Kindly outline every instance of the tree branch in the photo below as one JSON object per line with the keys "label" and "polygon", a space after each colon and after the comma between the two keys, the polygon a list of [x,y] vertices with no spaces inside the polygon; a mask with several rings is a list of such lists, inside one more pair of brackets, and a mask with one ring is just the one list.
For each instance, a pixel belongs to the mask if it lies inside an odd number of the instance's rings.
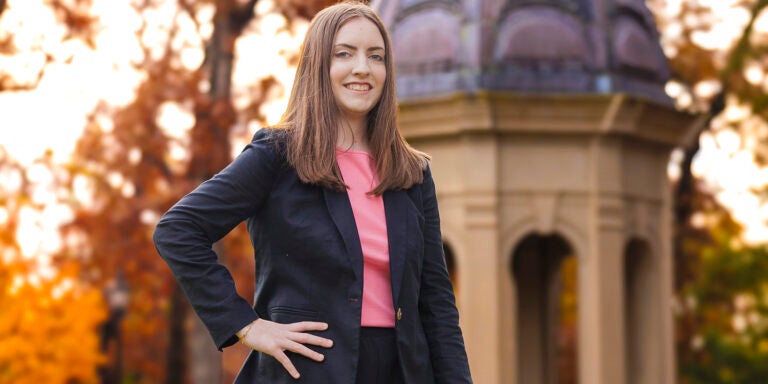
{"label": "tree branch", "polygon": [[727,86],[732,75],[741,71],[750,53],[751,46],[750,37],[756,20],[759,15],[768,5],[768,0],[760,0],[752,6],[750,18],[739,39],[730,53],[726,65],[720,73],[719,78],[721,89],[711,100],[706,115],[706,121],[696,134],[696,138],[687,147],[683,148],[684,156],[680,166],[681,174],[674,189],[676,234],[674,244],[674,253],[676,268],[675,288],[678,292],[684,284],[688,282],[691,272],[685,260],[681,259],[685,254],[682,241],[681,233],[687,225],[696,208],[694,204],[694,198],[697,192],[696,180],[692,172],[693,159],[700,149],[699,139],[702,134],[710,129],[712,119],[723,111],[726,106],[726,97],[731,90]]}
{"label": "tree branch", "polygon": [[200,24],[196,18],[195,11],[193,7],[189,2],[188,0],[179,0],[179,7],[186,13],[187,13],[190,18],[195,25],[197,31],[199,35],[200,32]]}
{"label": "tree branch", "polygon": [[768,0],[760,0],[756,3],[755,3],[750,11],[750,19],[748,23],[745,27],[738,41],[729,56],[728,61],[721,75],[721,81],[725,80],[733,73],[742,69],[751,47],[750,40],[751,35],[756,19],[765,8],[768,7]]}
{"label": "tree branch", "polygon": [[232,28],[236,35],[240,35],[242,31],[248,24],[252,20],[255,15],[255,7],[259,0],[249,0],[247,3],[240,7],[237,7],[232,10],[230,15],[230,19],[232,23]]}

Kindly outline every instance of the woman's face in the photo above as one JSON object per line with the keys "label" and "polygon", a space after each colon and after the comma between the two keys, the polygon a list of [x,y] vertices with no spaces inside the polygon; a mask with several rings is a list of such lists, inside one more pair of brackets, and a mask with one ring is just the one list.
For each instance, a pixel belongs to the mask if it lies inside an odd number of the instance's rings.
{"label": "woman's face", "polygon": [[386,78],[384,39],[374,23],[363,17],[358,17],[349,21],[340,28],[335,36],[330,67],[330,78],[334,97],[343,115],[348,119],[358,119],[363,117],[372,110],[381,96]]}

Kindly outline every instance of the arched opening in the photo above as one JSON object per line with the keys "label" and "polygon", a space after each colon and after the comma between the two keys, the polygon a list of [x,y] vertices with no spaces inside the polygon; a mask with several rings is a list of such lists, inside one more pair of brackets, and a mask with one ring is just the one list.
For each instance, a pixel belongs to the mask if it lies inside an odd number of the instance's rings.
{"label": "arched opening", "polygon": [[445,260],[450,279],[454,290],[454,294],[458,299],[459,293],[458,278],[455,259],[453,251],[449,244],[444,240],[443,243],[443,247]]}
{"label": "arched opening", "polygon": [[655,305],[657,298],[658,281],[654,266],[654,260],[650,248],[646,242],[634,239],[628,243],[625,250],[624,271],[624,301],[626,380],[627,384],[648,384],[660,382],[657,347],[659,326],[658,321],[660,317]]}
{"label": "arched opening", "polygon": [[514,251],[512,267],[513,277],[516,285],[517,303],[517,351],[518,383],[533,384],[578,384],[578,325],[578,264],[571,247],[563,238],[557,235],[544,236],[538,235],[529,235],[520,242]]}

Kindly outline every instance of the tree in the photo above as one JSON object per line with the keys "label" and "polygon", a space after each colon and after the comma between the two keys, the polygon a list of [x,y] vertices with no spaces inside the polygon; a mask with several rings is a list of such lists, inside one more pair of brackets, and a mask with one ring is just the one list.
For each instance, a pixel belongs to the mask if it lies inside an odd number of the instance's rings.
{"label": "tree", "polygon": [[[61,276],[69,265],[77,265],[77,282],[84,286],[105,287],[119,275],[124,275],[130,288],[130,301],[123,326],[126,381],[184,383],[187,367],[188,305],[152,245],[151,236],[156,220],[176,200],[223,167],[232,157],[231,142],[247,140],[249,120],[264,120],[258,107],[269,95],[270,89],[280,85],[276,79],[268,77],[246,87],[253,91],[245,104],[233,105],[232,73],[237,60],[236,44],[239,38],[257,23],[256,1],[216,0],[195,1],[168,0],[134,2],[133,9],[144,21],[135,34],[142,54],[132,66],[143,80],[137,87],[135,99],[122,107],[101,102],[92,112],[72,158],[63,166],[54,166],[61,175],[61,189],[57,191],[73,212],[71,221],[61,229],[66,240],[53,261]],[[61,40],[79,39],[98,52],[99,15],[94,11],[90,0],[63,1],[52,0],[48,5],[66,32]],[[252,296],[252,260],[244,230],[241,226],[216,247],[239,281],[251,284],[237,286],[244,297]],[[59,59],[42,46],[20,47],[15,45],[12,33],[0,35],[0,49],[10,56],[41,52],[46,59],[32,80],[24,82],[12,73],[0,73],[0,92],[33,91],[46,75],[46,67]],[[315,0],[278,2],[275,7],[287,21],[280,29],[290,31],[296,26],[295,21],[308,18],[330,1]],[[172,8],[171,16],[159,27],[147,21],[163,7]],[[174,114],[192,118],[188,128],[163,121],[165,115]],[[184,54],[201,51],[202,62],[191,66]],[[286,61],[295,63],[297,47],[285,47]],[[149,34],[160,35],[159,42],[146,43]]]}
{"label": "tree", "polygon": [[31,278],[25,281],[16,280],[20,276],[36,276],[25,263],[1,263],[0,268],[0,304],[4,310],[0,321],[0,383],[84,383],[96,381],[97,366],[103,363],[104,359],[99,348],[99,340],[96,330],[106,316],[100,292],[94,289],[84,289],[72,286],[72,281],[77,278],[78,270],[76,264],[61,270],[53,280]]}
{"label": "tree", "polygon": [[[768,114],[768,100],[765,94],[765,43],[764,13],[768,0],[730,1],[730,9],[743,15],[736,25],[728,24],[729,31],[735,31],[721,44],[707,43],[707,37],[722,36],[727,20],[721,19],[710,3],[682,2],[677,10],[664,1],[652,0],[650,4],[656,15],[661,31],[663,45],[669,57],[672,70],[672,88],[679,107],[704,115],[703,123],[691,142],[681,150],[680,175],[675,184],[675,235],[674,248],[676,275],[675,286],[681,306],[677,323],[677,350],[682,382],[700,383],[721,382],[760,382],[754,378],[766,376],[762,369],[766,354],[759,348],[751,348],[765,343],[767,334],[757,326],[738,329],[732,327],[734,303],[744,297],[766,298],[763,288],[768,279],[762,275],[765,249],[761,246],[744,244],[742,230],[713,196],[719,192],[718,187],[706,183],[693,170],[694,160],[700,149],[700,140],[728,132],[740,137],[743,153],[749,153],[758,164],[765,165],[765,140],[759,139]],[[733,119],[726,118],[727,112],[739,105],[747,106],[749,114]],[[758,305],[752,313],[763,317],[763,309]],[[734,342],[748,335],[749,343]]]}
{"label": "tree", "polygon": [[733,220],[728,212],[710,194],[698,193],[693,201],[694,215],[685,238],[682,242],[684,252],[689,256],[697,256],[696,273],[682,288],[679,294],[682,301],[678,319],[678,328],[691,333],[678,333],[681,383],[760,383],[768,374],[768,303],[765,299],[768,295],[768,245],[749,245],[740,240],[741,226]]}
{"label": "tree", "polygon": [[0,149],[0,259],[0,348],[0,383],[83,383],[96,381],[97,366],[103,363],[97,332],[99,326],[106,316],[100,290],[96,287],[78,282],[78,276],[81,270],[77,263],[60,264],[55,273],[51,273],[45,258],[36,258],[23,248],[15,236],[20,226],[26,225],[30,215],[44,214],[39,193],[41,187],[50,187],[49,183],[56,183],[39,174],[52,166],[41,160],[31,168],[23,168]]}

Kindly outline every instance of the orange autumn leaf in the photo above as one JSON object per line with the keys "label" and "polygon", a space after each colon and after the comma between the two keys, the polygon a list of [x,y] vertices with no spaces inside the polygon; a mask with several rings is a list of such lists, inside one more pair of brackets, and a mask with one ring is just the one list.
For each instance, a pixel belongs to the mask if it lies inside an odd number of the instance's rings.
{"label": "orange autumn leaf", "polygon": [[73,276],[62,273],[50,280],[23,279],[30,274],[20,262],[0,263],[0,384],[51,383],[97,383],[97,367],[105,361],[99,350],[98,327],[107,318],[100,291],[72,285]]}

